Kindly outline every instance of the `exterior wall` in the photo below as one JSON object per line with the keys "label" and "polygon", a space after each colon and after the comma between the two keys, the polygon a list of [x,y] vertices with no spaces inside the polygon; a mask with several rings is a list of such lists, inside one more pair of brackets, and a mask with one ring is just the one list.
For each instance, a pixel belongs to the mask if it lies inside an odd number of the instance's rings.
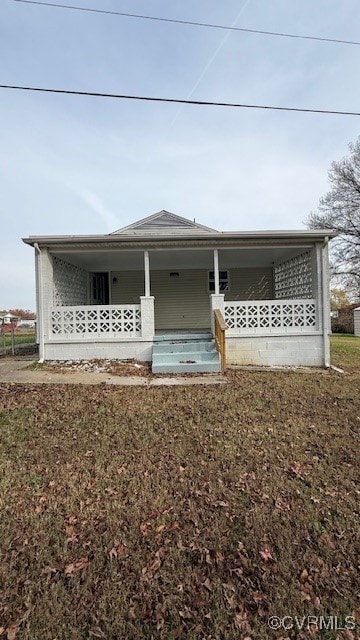
{"label": "exterior wall", "polygon": [[323,337],[320,335],[304,336],[298,335],[296,336],[246,337],[242,338],[238,337],[227,337],[226,341],[227,351],[227,364],[270,366],[324,366],[324,360]]}
{"label": "exterior wall", "polygon": [[151,293],[155,298],[155,330],[187,329],[202,329],[210,327],[210,300],[208,288],[208,270],[185,269],[187,270],[173,270],[180,276],[170,276],[171,271],[151,271]]}
{"label": "exterior wall", "polygon": [[225,300],[233,301],[240,300],[256,300],[271,299],[274,297],[273,284],[273,271],[272,267],[264,267],[260,268],[238,268],[229,269],[229,274],[230,284],[229,291],[225,292]]}
{"label": "exterior wall", "polygon": [[117,359],[121,360],[134,359],[142,361],[152,361],[152,341],[106,341],[102,340],[101,342],[62,342],[49,342],[44,345],[44,360],[78,360],[101,359]]}
{"label": "exterior wall", "polygon": [[[140,297],[144,295],[144,270],[140,271],[114,271],[110,273],[111,293],[111,304],[138,304]],[[112,281],[116,278],[116,282]]]}
{"label": "exterior wall", "polygon": [[354,335],[356,336],[360,336],[360,308],[356,308],[354,311]]}

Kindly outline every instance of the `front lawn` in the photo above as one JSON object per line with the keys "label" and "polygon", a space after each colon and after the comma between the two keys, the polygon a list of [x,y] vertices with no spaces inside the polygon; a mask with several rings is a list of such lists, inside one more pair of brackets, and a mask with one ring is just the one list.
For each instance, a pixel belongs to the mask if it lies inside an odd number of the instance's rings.
{"label": "front lawn", "polygon": [[356,337],[351,334],[333,334],[330,339],[331,347],[331,361],[335,366],[342,367],[348,371],[355,371],[359,369],[360,357],[360,337]]}
{"label": "front lawn", "polygon": [[[338,626],[350,624],[359,606],[359,494],[360,362],[359,341],[336,337],[334,343],[336,363],[352,372],[345,377],[335,373],[230,372],[228,386],[129,388],[3,385],[0,390],[0,637],[12,640],[85,640],[104,637],[108,640],[175,639],[214,640],[286,638],[356,639],[356,630],[335,631],[334,615]],[[269,616],[287,617],[283,628],[273,632],[268,625]],[[307,631],[308,616],[314,616],[319,628],[323,615],[328,629]]]}

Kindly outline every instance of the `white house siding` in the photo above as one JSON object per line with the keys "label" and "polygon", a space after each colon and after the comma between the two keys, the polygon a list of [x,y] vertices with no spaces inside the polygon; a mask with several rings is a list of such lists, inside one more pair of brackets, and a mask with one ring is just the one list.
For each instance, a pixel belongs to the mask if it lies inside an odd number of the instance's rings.
{"label": "white house siding", "polygon": [[354,310],[354,335],[356,336],[360,336],[360,307],[355,309]]}
{"label": "white house siding", "polygon": [[226,341],[227,351],[227,364],[269,366],[324,366],[324,345],[322,335],[299,336],[245,337],[227,337]]}
{"label": "white house siding", "polygon": [[273,292],[273,271],[271,267],[266,268],[246,268],[230,269],[229,274],[230,284],[229,291],[225,292],[225,301],[248,300],[256,300],[271,299],[274,297]]}
{"label": "white house siding", "polygon": [[140,296],[144,296],[144,270],[140,271],[116,271],[110,273],[111,289],[111,304],[139,304]]}
{"label": "white house siding", "polygon": [[[155,330],[198,329],[210,328],[210,303],[208,287],[208,270],[193,269],[179,270],[175,269],[167,271],[151,271],[151,293],[155,298]],[[169,275],[175,273],[180,275]]]}

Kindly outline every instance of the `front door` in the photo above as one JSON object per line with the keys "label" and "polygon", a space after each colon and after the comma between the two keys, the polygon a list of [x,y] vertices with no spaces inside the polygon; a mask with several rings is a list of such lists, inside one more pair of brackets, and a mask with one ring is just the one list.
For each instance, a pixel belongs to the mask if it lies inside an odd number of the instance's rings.
{"label": "front door", "polygon": [[109,305],[109,280],[107,272],[98,272],[91,275],[91,303],[94,305]]}

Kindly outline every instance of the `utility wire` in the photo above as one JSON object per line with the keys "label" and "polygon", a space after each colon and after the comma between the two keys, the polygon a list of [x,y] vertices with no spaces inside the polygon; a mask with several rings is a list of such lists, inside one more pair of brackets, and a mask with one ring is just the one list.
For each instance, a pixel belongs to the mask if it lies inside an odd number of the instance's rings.
{"label": "utility wire", "polygon": [[325,109],[318,109],[294,107],[288,107],[265,105],[236,103],[220,102],[159,97],[118,94],[110,93],[94,92],[37,87],[31,87],[25,86],[0,84],[0,89],[7,89],[58,94],[97,97],[138,101],[143,101],[163,103],[171,103],[191,105],[235,108],[267,110],[321,114],[355,116],[360,116],[360,112],[344,111],[340,111]]}
{"label": "utility wire", "polygon": [[51,2],[43,2],[36,0],[14,0],[12,1],[28,4],[52,7],[86,12],[103,14],[145,20],[185,25],[231,31],[278,37],[309,40],[322,42],[360,46],[360,42],[356,41],[340,39],[297,34],[281,32],[277,32],[223,25],[185,20],[166,18],[162,17],[138,14],[123,12],[82,7],[73,5],[67,5]]}

